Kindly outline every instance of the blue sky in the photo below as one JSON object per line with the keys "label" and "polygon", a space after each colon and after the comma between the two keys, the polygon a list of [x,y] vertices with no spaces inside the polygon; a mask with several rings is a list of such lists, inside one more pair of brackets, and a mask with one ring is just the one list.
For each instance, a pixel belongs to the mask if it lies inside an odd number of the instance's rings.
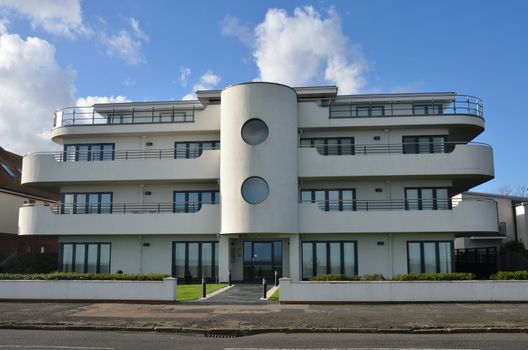
{"label": "blue sky", "polygon": [[[526,93],[528,50],[528,2],[524,1],[285,1],[129,1],[25,0],[0,0],[0,135],[3,147],[19,152],[40,151],[53,148],[47,140],[54,109],[63,105],[114,99],[139,101],[180,99],[193,93],[194,88],[221,88],[233,83],[267,78],[295,85],[310,84],[339,84],[344,92],[397,92],[450,91],[479,96],[484,100],[486,130],[476,141],[489,143],[494,147],[496,179],[476,189],[482,191],[496,191],[500,186],[528,184],[528,165],[525,142],[528,126],[526,109],[522,107]],[[326,71],[330,61],[339,63],[333,74]],[[280,36],[281,49],[273,46]]]}

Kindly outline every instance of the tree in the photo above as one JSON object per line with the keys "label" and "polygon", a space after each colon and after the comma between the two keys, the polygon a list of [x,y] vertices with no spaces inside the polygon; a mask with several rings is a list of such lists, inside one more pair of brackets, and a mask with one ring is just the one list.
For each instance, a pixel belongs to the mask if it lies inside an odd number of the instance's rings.
{"label": "tree", "polygon": [[498,188],[497,192],[500,194],[504,195],[517,196],[524,197],[528,197],[528,184],[521,184],[516,186],[508,185],[503,185]]}

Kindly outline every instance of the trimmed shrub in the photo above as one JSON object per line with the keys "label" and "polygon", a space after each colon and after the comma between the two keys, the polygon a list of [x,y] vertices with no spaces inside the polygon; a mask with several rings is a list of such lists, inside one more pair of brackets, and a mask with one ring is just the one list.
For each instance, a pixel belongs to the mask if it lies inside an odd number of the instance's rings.
{"label": "trimmed shrub", "polygon": [[504,271],[495,273],[491,275],[490,279],[493,280],[528,280],[528,270],[523,270],[525,271]]}
{"label": "trimmed shrub", "polygon": [[380,274],[369,274],[358,276],[347,276],[343,274],[327,274],[323,275],[317,275],[310,278],[311,281],[381,281],[385,280],[384,276]]}
{"label": "trimmed shrub", "polygon": [[19,273],[23,274],[40,273],[49,273],[56,270],[58,263],[58,254],[54,253],[21,253],[19,252],[13,255],[0,266],[0,273]]}
{"label": "trimmed shrub", "polygon": [[71,273],[53,272],[55,273],[43,274],[20,274],[0,273],[0,280],[116,280],[139,281],[161,281],[165,278],[171,276],[166,274],[157,274],[153,273],[149,274],[110,274],[80,273]]}
{"label": "trimmed shrub", "polygon": [[440,281],[463,280],[475,280],[475,274],[471,273],[414,273],[410,273],[406,274],[397,275],[393,276],[391,280],[394,281]]}

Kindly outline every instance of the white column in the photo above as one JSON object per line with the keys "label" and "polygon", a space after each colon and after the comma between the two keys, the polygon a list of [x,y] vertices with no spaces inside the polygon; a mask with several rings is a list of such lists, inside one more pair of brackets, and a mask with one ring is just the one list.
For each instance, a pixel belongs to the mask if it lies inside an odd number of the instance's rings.
{"label": "white column", "polygon": [[219,240],[219,282],[228,282],[229,276],[229,237],[225,235],[220,235]]}
{"label": "white column", "polygon": [[290,237],[289,242],[290,243],[289,250],[290,265],[289,278],[293,281],[300,281],[300,242],[299,235],[295,234]]}

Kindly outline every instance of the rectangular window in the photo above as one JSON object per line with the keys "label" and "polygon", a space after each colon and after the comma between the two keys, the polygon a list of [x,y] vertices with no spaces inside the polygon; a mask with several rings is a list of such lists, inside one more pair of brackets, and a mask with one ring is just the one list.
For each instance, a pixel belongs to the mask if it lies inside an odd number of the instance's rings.
{"label": "rectangular window", "polygon": [[435,153],[443,153],[447,152],[446,144],[447,136],[440,135],[440,136],[402,136],[403,149],[403,153],[406,154]]}
{"label": "rectangular window", "polygon": [[336,137],[334,138],[301,138],[300,143],[301,147],[311,147],[316,148],[319,154],[324,155],[355,155],[354,137]]}
{"label": "rectangular window", "polygon": [[105,193],[74,193],[61,193],[61,214],[89,214],[112,213],[112,198],[113,194],[111,192]]}
{"label": "rectangular window", "polygon": [[205,141],[203,142],[199,141],[179,142],[175,142],[175,148],[174,159],[188,159],[197,158],[201,156],[204,150],[208,150],[219,149],[220,145],[220,141]]}
{"label": "rectangular window", "polygon": [[413,114],[416,115],[439,115],[443,113],[442,110],[443,112],[442,104],[413,104]]}
{"label": "rectangular window", "polygon": [[173,256],[172,273],[175,277],[183,279],[187,283],[199,281],[202,277],[210,281],[215,281],[218,275],[218,242],[173,242]]}
{"label": "rectangular window", "polygon": [[94,144],[70,144],[64,145],[64,149],[62,159],[64,161],[101,161],[114,160],[115,147],[115,143],[98,143]]}
{"label": "rectangular window", "polygon": [[220,204],[220,192],[215,190],[210,191],[174,191],[174,196],[173,211],[176,213],[193,213],[199,211],[201,208],[202,204]]}
{"label": "rectangular window", "polygon": [[451,201],[448,194],[448,188],[405,188],[405,198],[406,210],[447,210],[451,209]]}
{"label": "rectangular window", "polygon": [[374,106],[368,105],[370,106],[357,106],[356,109],[356,113],[357,117],[380,117],[384,116],[384,106]]}
{"label": "rectangular window", "polygon": [[64,272],[93,273],[110,273],[110,253],[111,243],[62,243],[60,251],[59,271]]}
{"label": "rectangular window", "polygon": [[449,273],[453,271],[453,241],[408,241],[407,244],[408,268],[408,273]]}
{"label": "rectangular window", "polygon": [[300,202],[306,202],[317,203],[320,209],[326,211],[356,211],[355,189],[304,189],[300,191]]}
{"label": "rectangular window", "polygon": [[316,275],[331,274],[344,274],[349,276],[357,275],[358,271],[357,262],[357,245],[355,241],[306,241],[302,243],[302,277],[304,281]]}

